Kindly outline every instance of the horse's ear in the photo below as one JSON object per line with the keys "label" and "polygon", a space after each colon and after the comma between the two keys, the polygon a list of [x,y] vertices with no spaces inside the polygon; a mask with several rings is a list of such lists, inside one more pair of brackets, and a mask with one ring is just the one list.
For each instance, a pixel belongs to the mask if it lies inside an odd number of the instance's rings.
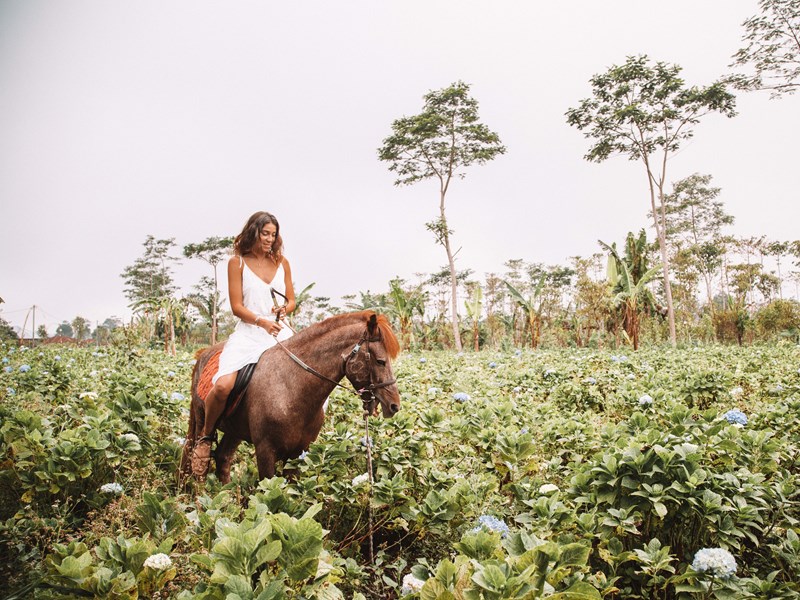
{"label": "horse's ear", "polygon": [[368,329],[370,336],[374,336],[376,332],[377,328],[377,315],[374,313],[372,313],[369,318],[367,323]]}

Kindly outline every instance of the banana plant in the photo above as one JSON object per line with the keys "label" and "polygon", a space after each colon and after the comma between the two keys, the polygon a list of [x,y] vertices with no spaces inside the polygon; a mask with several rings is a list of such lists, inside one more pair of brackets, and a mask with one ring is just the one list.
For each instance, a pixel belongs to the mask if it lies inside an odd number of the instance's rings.
{"label": "banana plant", "polygon": [[518,290],[507,281],[503,280],[512,297],[525,314],[526,316],[531,337],[531,348],[537,348],[540,340],[541,332],[541,313],[543,292],[546,276],[543,274],[534,288],[531,296],[527,298]]}
{"label": "banana plant", "polygon": [[623,328],[634,349],[638,351],[639,343],[640,315],[642,302],[648,302],[648,293],[646,285],[656,277],[661,269],[661,264],[645,271],[646,263],[642,253],[646,243],[643,231],[638,241],[633,240],[633,234],[628,234],[626,254],[625,259],[621,258],[614,244],[610,245],[598,240],[601,246],[609,252],[607,272],[608,282],[612,292],[616,292],[613,301],[615,306],[622,307],[624,311]]}
{"label": "banana plant", "polygon": [[146,314],[151,312],[162,317],[164,325],[164,346],[165,352],[174,356],[176,355],[175,332],[175,326],[176,320],[181,320],[184,314],[187,302],[182,299],[178,299],[170,296],[160,297],[152,297],[137,301],[131,305],[134,311],[145,310]]}
{"label": "banana plant", "polygon": [[468,316],[472,320],[473,326],[473,336],[474,350],[479,351],[479,324],[482,307],[482,289],[480,285],[475,285],[469,300],[465,300],[465,306]]}
{"label": "banana plant", "polygon": [[404,290],[402,286],[402,279],[396,278],[390,281],[390,290],[388,296],[389,303],[388,312],[396,316],[399,322],[401,343],[404,349],[408,348],[411,344],[413,340],[413,318],[416,313],[421,317],[424,315],[425,301],[425,294],[419,287],[409,290]]}

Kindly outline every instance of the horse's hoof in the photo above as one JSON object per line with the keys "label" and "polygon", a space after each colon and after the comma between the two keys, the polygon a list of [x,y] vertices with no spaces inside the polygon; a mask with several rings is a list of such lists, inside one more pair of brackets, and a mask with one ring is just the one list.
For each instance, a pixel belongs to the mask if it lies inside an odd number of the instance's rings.
{"label": "horse's hoof", "polygon": [[204,479],[208,473],[210,467],[211,455],[211,448],[212,444],[210,440],[198,440],[195,445],[192,452],[191,462],[192,474],[199,479]]}

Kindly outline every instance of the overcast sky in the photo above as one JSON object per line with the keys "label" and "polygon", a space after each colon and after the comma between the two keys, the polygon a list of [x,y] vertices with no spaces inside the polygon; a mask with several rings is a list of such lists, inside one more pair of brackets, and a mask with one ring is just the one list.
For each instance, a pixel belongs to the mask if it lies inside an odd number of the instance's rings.
{"label": "overcast sky", "polygon": [[[707,85],[729,70],[730,57],[741,45],[742,21],[757,13],[757,0],[497,2],[454,0],[251,2],[78,1],[0,0],[0,281],[0,316],[20,326],[32,305],[52,335],[58,323],[82,315],[96,324],[111,316],[130,317],[120,272],[142,254],[145,237],[174,238],[179,247],[213,236],[235,235],[253,211],[268,210],[278,217],[298,290],[315,281],[314,295],[338,298],[359,291],[386,291],[393,276],[416,282],[415,273],[438,271],[447,260],[423,225],[438,215],[438,187],[434,180],[398,188],[376,152],[395,118],[420,112],[424,93],[463,79],[479,103],[481,120],[500,135],[509,152],[487,165],[475,167],[449,191],[447,209],[460,269],[502,273],[507,259],[565,265],[571,256],[598,252],[597,239],[622,242],[626,233],[647,226],[647,182],[641,165],[618,156],[598,165],[582,160],[590,142],[567,124],[563,113],[591,94],[589,78],[637,53],[681,66],[688,85]],[[737,219],[731,233],[797,240],[800,215],[797,187],[800,96],[770,101],[767,93],[739,94],[735,119],[710,115],[696,129],[695,138],[669,164],[668,181],[676,181],[695,172],[712,175],[727,210]],[[184,260],[174,273],[183,293],[211,270],[204,262]]]}

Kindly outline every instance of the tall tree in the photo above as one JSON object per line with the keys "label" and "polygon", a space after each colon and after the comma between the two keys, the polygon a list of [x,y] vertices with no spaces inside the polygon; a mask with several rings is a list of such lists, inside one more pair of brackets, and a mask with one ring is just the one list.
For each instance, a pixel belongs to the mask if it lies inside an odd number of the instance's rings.
{"label": "tall tree", "polygon": [[74,337],[79,341],[86,339],[88,339],[91,330],[90,323],[87,319],[81,316],[77,316],[71,321],[72,328],[74,332]]}
{"label": "tall tree", "polygon": [[745,21],[743,25],[745,30],[742,42],[746,45],[734,54],[735,61],[731,66],[751,67],[754,72],[747,75],[740,75],[733,78],[735,85],[742,89],[770,90],[772,99],[794,93],[800,86],[800,3],[796,0],[760,0],[759,5],[761,12]]}
{"label": "tall tree", "polygon": [[686,247],[693,258],[697,269],[705,280],[708,304],[712,309],[714,305],[711,281],[713,272],[721,265],[722,245],[722,228],[734,223],[734,217],[725,212],[721,201],[717,200],[721,190],[711,185],[712,176],[696,173],[673,184],[672,192],[664,196],[664,210],[666,217],[666,233],[668,245]]}
{"label": "tall tree", "polygon": [[448,225],[445,208],[445,200],[452,179],[466,177],[465,169],[473,164],[483,164],[506,152],[498,135],[479,122],[477,101],[469,95],[469,85],[459,81],[444,89],[430,92],[424,96],[424,107],[420,114],[395,120],[392,124],[392,134],[383,141],[383,145],[378,151],[379,159],[389,163],[389,170],[397,174],[395,185],[409,185],[425,179],[433,178],[439,181],[439,217],[426,225],[446,251],[450,274],[452,323],[455,344],[458,351],[462,350],[458,319],[457,294],[457,278],[454,253],[451,244],[452,231]]}
{"label": "tall tree", "polygon": [[146,306],[150,300],[171,297],[175,291],[171,268],[172,263],[177,262],[177,258],[170,256],[170,252],[175,245],[174,238],[157,240],[152,235],[148,235],[144,244],[145,250],[144,255],[136,260],[134,264],[126,267],[121,275],[126,284],[125,293],[132,306],[136,304]]}
{"label": "tall tree", "polygon": [[213,292],[207,304],[211,309],[211,345],[216,344],[218,324],[217,320],[220,304],[220,298],[217,267],[220,262],[230,255],[230,249],[233,244],[233,237],[210,237],[197,244],[189,244],[183,247],[184,256],[188,258],[199,258],[211,265],[213,272]]}
{"label": "tall tree", "polygon": [[47,329],[46,325],[39,325],[36,334],[39,339],[45,339],[50,337],[48,332]]}
{"label": "tall tree", "polygon": [[607,72],[590,78],[594,96],[582,100],[577,108],[569,109],[566,114],[568,123],[583,131],[585,136],[594,140],[584,159],[600,163],[613,155],[620,154],[641,162],[646,172],[650,195],[650,204],[663,264],[663,279],[669,320],[670,340],[674,347],[677,343],[673,302],[669,274],[669,260],[667,256],[664,205],[664,188],[666,184],[668,159],[681,149],[684,142],[694,136],[692,126],[697,124],[703,116],[711,112],[718,112],[729,117],[735,116],[735,97],[727,91],[725,82],[717,82],[705,88],[687,87],[680,75],[681,67],[660,62],[651,65],[647,56],[628,57],[625,64],[611,67]]}

